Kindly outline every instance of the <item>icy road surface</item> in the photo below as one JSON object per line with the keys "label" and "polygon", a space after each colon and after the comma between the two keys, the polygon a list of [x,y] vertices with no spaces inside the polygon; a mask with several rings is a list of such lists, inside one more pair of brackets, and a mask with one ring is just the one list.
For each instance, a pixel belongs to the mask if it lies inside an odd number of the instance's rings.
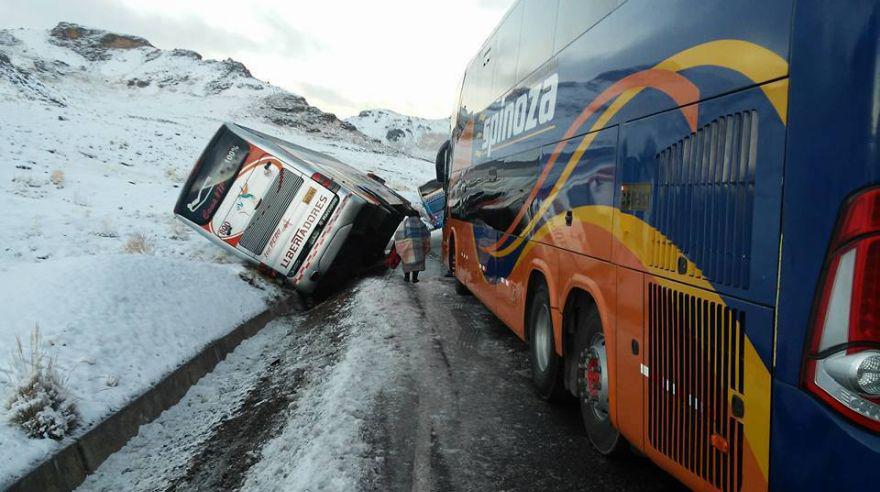
{"label": "icy road surface", "polygon": [[678,487],[675,481],[644,459],[635,457],[618,463],[605,460],[588,447],[576,405],[553,405],[540,400],[531,389],[527,347],[473,298],[455,296],[451,279],[441,278],[436,256],[418,285],[405,284],[398,273],[364,279],[307,313],[279,319],[244,344],[190,391],[182,401],[146,427],[86,481],[80,490],[252,490],[265,491],[334,490],[670,490]]}

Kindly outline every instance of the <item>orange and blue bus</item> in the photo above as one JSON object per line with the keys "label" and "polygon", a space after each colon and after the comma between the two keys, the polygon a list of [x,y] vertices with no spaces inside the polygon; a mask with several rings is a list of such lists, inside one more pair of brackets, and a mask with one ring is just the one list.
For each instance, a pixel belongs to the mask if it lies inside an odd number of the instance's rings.
{"label": "orange and blue bus", "polygon": [[880,464],[880,41],[880,5],[877,1],[755,0],[518,0],[466,68],[446,158],[437,175],[447,194],[442,257],[455,274],[457,291],[472,293],[529,345],[533,380],[539,394],[548,399],[577,397],[590,443],[607,455],[630,445],[691,488],[706,490],[873,490],[878,484],[872,465]]}

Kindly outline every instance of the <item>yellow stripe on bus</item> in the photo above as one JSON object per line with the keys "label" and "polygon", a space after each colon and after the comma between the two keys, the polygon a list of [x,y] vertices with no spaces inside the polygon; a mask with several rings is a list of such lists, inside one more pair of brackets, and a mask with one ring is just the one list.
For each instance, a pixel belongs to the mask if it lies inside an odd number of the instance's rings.
{"label": "yellow stripe on bus", "polygon": [[[766,480],[768,475],[771,375],[748,336],[746,334],[744,350],[744,400],[746,411],[743,418],[745,437],[757,465]],[[634,216],[622,212],[610,206],[592,205],[575,208],[572,212],[574,220],[590,224],[605,229],[633,255],[643,265],[649,265],[651,251],[645,246],[651,244],[647,239],[658,233],[665,241],[665,236],[649,224]],[[673,244],[675,257],[684,257],[688,263],[688,272],[696,272],[695,276],[689,279],[690,285],[658,277],[654,277],[659,284],[687,293],[693,294],[722,306],[728,306],[709,281],[705,280],[700,269]],[[513,268],[517,270],[532,247],[552,233],[553,229],[565,224],[565,214],[559,214],[547,221],[534,235],[533,239],[528,242]],[[609,214],[614,217],[612,229],[608,230]]]}

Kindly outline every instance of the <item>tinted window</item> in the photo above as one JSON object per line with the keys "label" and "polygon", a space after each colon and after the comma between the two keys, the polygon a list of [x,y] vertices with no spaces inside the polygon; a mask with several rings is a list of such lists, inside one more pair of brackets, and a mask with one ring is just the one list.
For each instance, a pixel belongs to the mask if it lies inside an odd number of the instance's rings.
{"label": "tinted window", "polygon": [[476,61],[474,77],[474,111],[478,112],[484,110],[495,98],[493,91],[493,75],[494,63],[496,59],[495,52],[495,37],[492,37],[486,44],[481,51]]}
{"label": "tinted window", "polygon": [[213,138],[199,160],[195,170],[188,181],[175,208],[176,213],[200,225],[208,224],[231,186],[250,149],[249,144],[224,125]]}
{"label": "tinted window", "polygon": [[554,49],[554,35],[556,27],[558,0],[523,0],[522,4],[523,12],[523,24],[520,43],[516,80],[520,81],[540,66],[552,56]]}
{"label": "tinted window", "polygon": [[497,30],[495,48],[495,71],[492,96],[493,100],[499,97],[513,86],[516,82],[516,75],[517,63],[523,19],[523,3],[521,2],[513,8]]}
{"label": "tinted window", "polygon": [[558,0],[559,3],[555,39],[555,51],[560,50],[592,26],[626,0]]}
{"label": "tinted window", "polygon": [[464,81],[464,86],[462,90],[461,103],[462,107],[466,110],[466,113],[473,113],[476,109],[476,92],[477,67],[480,66],[478,62],[479,57],[476,57],[470,64],[467,69]]}

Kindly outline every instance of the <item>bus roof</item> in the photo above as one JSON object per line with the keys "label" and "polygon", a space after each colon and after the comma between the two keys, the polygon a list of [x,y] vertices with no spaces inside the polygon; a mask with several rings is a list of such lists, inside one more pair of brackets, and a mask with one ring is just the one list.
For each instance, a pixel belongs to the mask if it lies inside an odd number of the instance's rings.
{"label": "bus roof", "polygon": [[307,166],[346,187],[348,191],[366,200],[373,198],[378,199],[389,206],[396,207],[402,206],[410,207],[409,201],[387,186],[369,177],[364,173],[333,157],[243,126],[232,123],[225,123],[232,128],[249,133],[266,143],[277,153],[284,154],[280,157],[291,157],[298,164]]}

